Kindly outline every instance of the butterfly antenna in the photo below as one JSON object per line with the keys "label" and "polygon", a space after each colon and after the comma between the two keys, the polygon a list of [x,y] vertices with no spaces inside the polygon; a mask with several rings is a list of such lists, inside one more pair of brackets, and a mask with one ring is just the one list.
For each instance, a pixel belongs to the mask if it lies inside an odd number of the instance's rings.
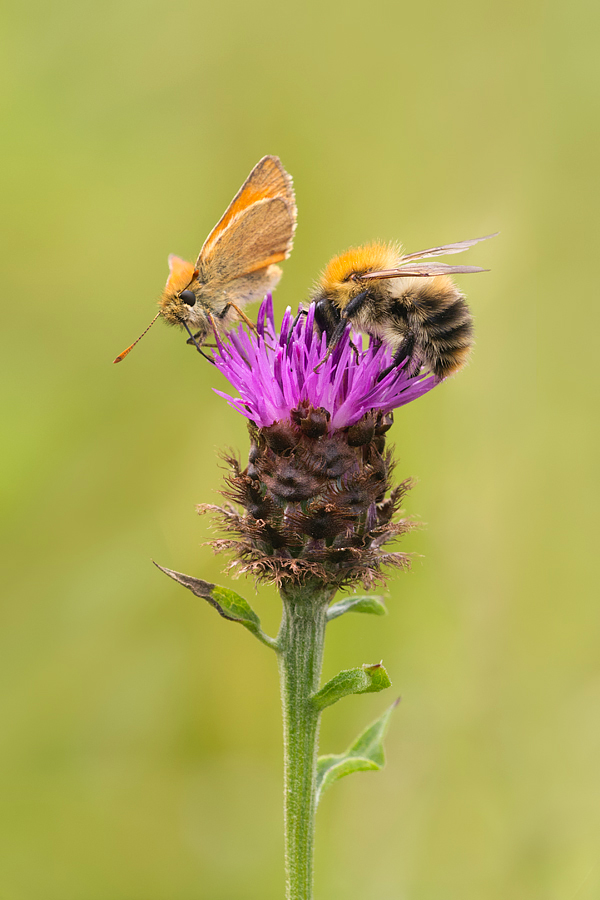
{"label": "butterfly antenna", "polygon": [[133,348],[149,330],[156,320],[161,314],[160,310],[155,316],[147,327],[137,339],[127,348],[116,357],[113,361],[113,363],[117,363],[123,360],[127,355]]}

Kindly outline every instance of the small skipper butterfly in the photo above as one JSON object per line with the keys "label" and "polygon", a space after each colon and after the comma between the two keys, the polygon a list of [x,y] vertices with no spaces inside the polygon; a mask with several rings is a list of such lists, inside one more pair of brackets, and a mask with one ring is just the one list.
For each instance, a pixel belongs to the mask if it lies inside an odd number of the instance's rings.
{"label": "small skipper butterfly", "polygon": [[159,302],[159,311],[140,337],[113,361],[120,363],[160,316],[170,325],[178,325],[186,329],[190,336],[188,340],[205,356],[201,348],[210,333],[225,332],[241,320],[254,327],[241,308],[247,303],[260,299],[277,285],[282,273],[276,264],[289,256],[292,248],[297,213],[292,180],[276,156],[265,156],[255,166],[220,220],[206,239],[195,265],[173,255],[169,256],[169,277]]}

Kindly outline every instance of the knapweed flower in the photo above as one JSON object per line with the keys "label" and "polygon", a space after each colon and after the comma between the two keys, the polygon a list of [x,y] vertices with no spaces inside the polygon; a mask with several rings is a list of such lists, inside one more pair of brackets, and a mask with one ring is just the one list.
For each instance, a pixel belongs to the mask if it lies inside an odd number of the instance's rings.
{"label": "knapweed flower", "polygon": [[326,354],[326,335],[319,336],[314,329],[314,305],[294,323],[290,308],[285,312],[279,336],[275,333],[272,299],[269,294],[259,309],[256,337],[242,329],[230,335],[231,344],[221,345],[215,360],[217,367],[241,395],[237,400],[217,390],[236,409],[261,428],[289,419],[293,411],[303,404],[327,410],[330,418],[327,431],[332,432],[354,425],[367,413],[375,411],[386,413],[421,396],[437,384],[439,380],[430,374],[408,377],[400,366],[378,382],[379,376],[391,363],[391,352],[384,346],[377,343],[362,351],[362,336],[355,337],[351,342],[349,330],[326,361],[319,365]]}
{"label": "knapweed flower", "polygon": [[237,410],[248,419],[251,444],[248,467],[243,468],[236,459],[227,458],[232,470],[223,495],[243,507],[243,514],[233,508],[201,507],[201,511],[218,509],[223,526],[236,537],[212,542],[216,550],[229,549],[235,554],[233,566],[266,581],[303,583],[314,578],[334,588],[361,582],[367,587],[382,576],[382,565],[408,566],[407,554],[382,550],[386,543],[412,526],[407,519],[393,520],[410,480],[391,489],[392,454],[385,449],[385,435],[391,426],[393,410],[423,395],[439,382],[430,372],[409,376],[400,365],[380,378],[391,362],[390,350],[374,341],[364,350],[362,337],[346,334],[328,357],[325,337],[314,330],[314,307],[295,319],[288,308],[278,335],[275,329],[271,296],[267,297],[260,308],[256,335],[241,328],[218,346],[214,362],[240,395],[237,399],[218,391]]}

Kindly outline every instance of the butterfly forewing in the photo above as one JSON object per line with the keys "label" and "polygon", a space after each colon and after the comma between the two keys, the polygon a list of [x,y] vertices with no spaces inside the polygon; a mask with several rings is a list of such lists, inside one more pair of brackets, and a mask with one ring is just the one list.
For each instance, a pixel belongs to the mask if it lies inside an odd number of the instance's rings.
{"label": "butterfly forewing", "polygon": [[264,199],[280,197],[286,201],[293,214],[294,222],[296,217],[296,207],[292,179],[283,167],[279,159],[273,156],[264,156],[253,169],[224,214],[207,238],[200,252],[197,263],[199,265],[214,254],[216,246],[225,230],[231,226],[237,216],[254,204]]}
{"label": "butterfly forewing", "polygon": [[205,277],[213,277],[220,282],[227,282],[267,267],[286,258],[291,250],[295,224],[295,211],[283,197],[275,197],[254,202],[251,207],[241,211],[224,231],[217,237],[209,254],[201,259]]}

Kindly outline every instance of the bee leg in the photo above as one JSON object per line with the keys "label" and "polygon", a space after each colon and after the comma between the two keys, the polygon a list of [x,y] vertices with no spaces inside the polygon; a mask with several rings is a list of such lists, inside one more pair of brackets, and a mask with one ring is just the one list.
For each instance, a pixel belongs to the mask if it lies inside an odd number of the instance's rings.
{"label": "bee leg", "polygon": [[[315,369],[315,371],[327,360],[345,333],[348,323],[351,323],[351,317],[359,311],[367,298],[369,291],[365,290],[352,299],[340,314],[338,322],[330,333],[330,329],[325,328],[328,336],[328,349],[325,356]],[[355,354],[356,361],[359,360],[358,350],[350,340],[350,344]],[[320,301],[317,305],[316,313],[319,311]],[[317,320],[317,313],[314,318]]]}
{"label": "bee leg", "polygon": [[348,319],[358,312],[363,305],[368,296],[369,291],[365,290],[352,299],[345,307],[343,311],[342,316]]}
{"label": "bee leg", "polygon": [[290,329],[288,333],[286,348],[288,351],[290,345],[294,330],[299,321],[302,316],[307,316],[309,311],[302,308],[298,312],[293,321]]}
{"label": "bee leg", "polygon": [[323,358],[314,369],[313,371],[316,371],[327,361],[337,345],[342,338],[345,332],[349,322],[348,318],[342,317],[339,323],[337,324],[328,340],[327,352]]}
{"label": "bee leg", "polygon": [[351,339],[350,341],[350,346],[354,353],[355,357],[355,361],[357,364],[360,360],[360,355],[358,349]]}
{"label": "bee leg", "polygon": [[318,301],[315,306],[315,323],[321,334],[325,333],[329,342],[331,334],[335,327],[339,322],[341,317],[339,309],[333,304],[325,298]]}
{"label": "bee leg", "polygon": [[384,378],[392,371],[403,363],[406,359],[410,359],[407,366],[407,374],[416,374],[416,372],[410,371],[414,368],[412,358],[414,353],[415,345],[415,339],[413,335],[409,334],[402,341],[400,345],[394,354],[391,364],[382,371],[378,377],[377,381],[379,382]]}

